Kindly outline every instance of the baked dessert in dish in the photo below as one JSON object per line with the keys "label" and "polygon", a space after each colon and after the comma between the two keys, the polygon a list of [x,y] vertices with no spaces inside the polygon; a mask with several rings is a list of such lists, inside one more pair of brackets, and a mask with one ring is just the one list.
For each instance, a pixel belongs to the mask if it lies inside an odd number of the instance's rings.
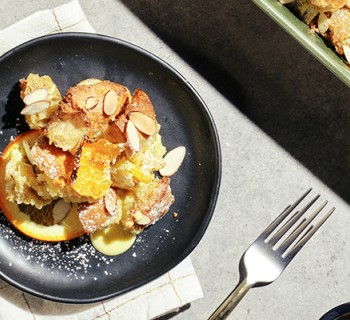
{"label": "baked dessert in dish", "polygon": [[320,35],[331,45],[332,45],[336,52],[345,59],[346,63],[349,64],[350,60],[350,2],[347,0],[280,0],[281,3],[286,5],[303,21],[315,32]]}
{"label": "baked dessert in dish", "polygon": [[[160,135],[160,128],[151,100],[145,92],[138,88],[132,95],[126,86],[106,80],[87,79],[70,88],[63,98],[49,76],[30,74],[25,78],[20,80],[21,96],[25,105],[22,112],[31,130],[20,135],[6,147],[0,159],[0,185],[4,191],[0,197],[0,206],[8,220],[21,232],[35,239],[46,241],[59,241],[68,240],[84,234],[90,234],[94,245],[102,247],[96,239],[99,232],[101,237],[114,231],[117,250],[106,250],[108,255],[112,252],[120,253],[131,246],[137,234],[163,217],[175,200],[171,190],[169,177],[177,171],[185,156],[186,150],[182,145],[167,154]],[[118,241],[123,242],[123,251],[118,247]]]}

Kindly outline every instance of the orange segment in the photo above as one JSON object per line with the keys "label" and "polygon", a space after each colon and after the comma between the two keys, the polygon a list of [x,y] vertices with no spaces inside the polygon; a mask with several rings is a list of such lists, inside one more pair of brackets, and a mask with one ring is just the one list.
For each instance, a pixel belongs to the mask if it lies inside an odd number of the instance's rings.
{"label": "orange segment", "polygon": [[108,191],[112,183],[110,173],[110,165],[120,153],[122,150],[120,146],[103,139],[101,139],[96,141],[84,143],[81,150],[80,157],[78,156],[76,160],[76,173],[73,178],[72,187],[79,195],[90,197],[97,200],[104,196]]}
{"label": "orange segment", "polygon": [[139,166],[130,162],[130,171],[135,178],[140,182],[147,183],[151,182],[154,178],[154,174],[145,170],[144,170]]}
{"label": "orange segment", "polygon": [[[6,217],[14,227],[24,234],[35,239],[45,241],[53,241],[55,242],[73,239],[85,233],[78,216],[76,206],[73,206],[72,208],[65,218],[58,224],[46,226],[31,220],[29,215],[21,211],[19,207],[16,203],[11,202],[6,199],[5,192],[0,192],[0,207]],[[32,130],[18,136],[6,147],[0,159],[0,190],[6,191],[5,168],[12,149],[16,148],[25,141],[33,141],[40,136],[41,132]]]}

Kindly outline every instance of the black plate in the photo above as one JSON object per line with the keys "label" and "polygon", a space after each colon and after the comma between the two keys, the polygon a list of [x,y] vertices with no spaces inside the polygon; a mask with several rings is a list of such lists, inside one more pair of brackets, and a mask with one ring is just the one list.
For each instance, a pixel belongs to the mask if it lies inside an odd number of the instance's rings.
{"label": "black plate", "polygon": [[344,304],[337,306],[332,309],[325,314],[319,319],[321,320],[346,320],[350,319],[350,303],[344,303]]}
{"label": "black plate", "polygon": [[[128,291],[159,277],[182,261],[195,247],[203,235],[210,221],[217,199],[221,175],[221,159],[218,136],[212,119],[203,101],[183,77],[167,64],[147,51],[128,43],[109,37],[91,34],[77,33],[66,33],[39,38],[26,43],[0,57],[0,111],[1,127],[0,138],[2,150],[11,138],[26,128],[19,116],[19,111],[23,106],[19,98],[18,80],[30,73],[49,74],[63,95],[69,87],[86,78],[108,79],[126,85],[132,92],[139,87],[149,94],[155,107],[163,138],[163,143],[169,150],[179,145],[186,145],[187,154],[181,169],[171,178],[171,184],[176,200],[169,213],[159,222],[142,233],[132,248],[122,255],[115,257],[104,256],[94,250],[87,239],[83,237],[74,241],[55,244],[36,241],[27,238],[13,229],[2,215],[0,219],[0,275],[4,280],[29,293],[51,300],[73,303],[89,303],[109,298]],[[178,213],[177,218],[172,214]]]}

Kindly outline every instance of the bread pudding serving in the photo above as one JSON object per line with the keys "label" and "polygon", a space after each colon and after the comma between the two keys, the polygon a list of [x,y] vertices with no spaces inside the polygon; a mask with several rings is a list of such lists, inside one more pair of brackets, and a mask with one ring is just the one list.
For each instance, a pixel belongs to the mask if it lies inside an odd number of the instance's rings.
{"label": "bread pudding serving", "polygon": [[160,128],[151,100],[144,91],[137,89],[131,94],[126,86],[106,80],[91,79],[84,80],[69,89],[63,98],[50,77],[30,74],[26,78],[20,80],[20,94],[25,106],[21,112],[30,130],[17,136],[5,149],[0,159],[0,184],[3,191],[0,197],[0,206],[8,220],[21,232],[33,238],[44,241],[60,241],[69,240],[85,234],[89,234],[93,244],[100,251],[107,254],[118,254],[128,249],[134,242],[135,236],[164,216],[174,202],[169,177],[175,173],[185,157],[186,149],[182,145],[167,154],[159,132]]}
{"label": "bread pudding serving", "polygon": [[311,30],[315,32],[325,39],[334,49],[337,53],[345,59],[347,64],[350,64],[350,4],[349,0],[279,0],[282,4],[286,4],[303,22],[310,26]]}

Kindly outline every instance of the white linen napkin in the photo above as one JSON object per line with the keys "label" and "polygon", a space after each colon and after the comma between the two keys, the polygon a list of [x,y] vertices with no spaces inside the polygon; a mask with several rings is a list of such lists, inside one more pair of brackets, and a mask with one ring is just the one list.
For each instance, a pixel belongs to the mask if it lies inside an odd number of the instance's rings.
{"label": "white linen napkin", "polygon": [[94,33],[95,31],[87,20],[78,1],[73,0],[65,4],[50,10],[39,11],[0,31],[0,55],[20,44],[34,38],[45,35],[61,32],[90,32]]}
{"label": "white linen napkin", "polygon": [[[52,302],[26,294],[0,280],[0,319],[39,320],[43,319],[60,320],[64,319],[75,320],[110,320],[114,319],[123,320],[145,320],[154,319],[163,315],[173,312],[197,299],[203,297],[202,289],[189,257],[171,271],[159,278],[137,289],[118,297],[103,302],[85,305],[74,305]],[[73,0],[56,8],[37,12],[18,22],[0,31],[0,55],[20,44],[31,39],[48,34],[62,32],[95,32],[87,20],[77,0]]]}

